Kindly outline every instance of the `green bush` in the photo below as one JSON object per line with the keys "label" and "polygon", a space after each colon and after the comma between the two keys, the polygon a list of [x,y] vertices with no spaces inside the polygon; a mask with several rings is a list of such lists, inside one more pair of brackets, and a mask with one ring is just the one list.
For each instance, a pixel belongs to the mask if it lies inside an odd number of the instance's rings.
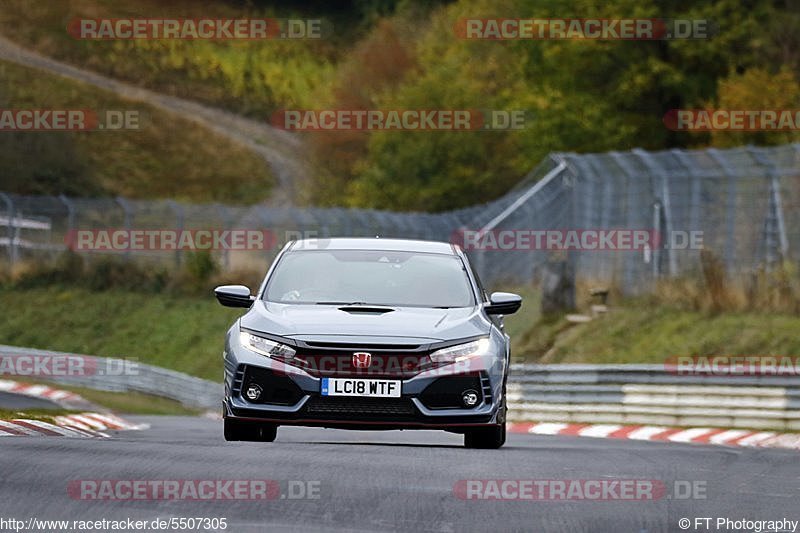
{"label": "green bush", "polygon": [[216,260],[209,251],[201,251],[187,254],[185,268],[191,279],[200,282],[207,282],[213,276],[219,272],[219,266]]}

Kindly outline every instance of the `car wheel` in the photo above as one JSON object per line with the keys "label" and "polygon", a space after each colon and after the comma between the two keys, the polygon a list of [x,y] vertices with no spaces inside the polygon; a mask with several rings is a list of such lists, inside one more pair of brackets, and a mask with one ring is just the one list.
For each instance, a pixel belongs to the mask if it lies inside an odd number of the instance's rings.
{"label": "car wheel", "polygon": [[261,442],[272,442],[276,439],[277,433],[277,425],[273,424],[262,424],[255,427],[253,431],[255,437],[253,440]]}
{"label": "car wheel", "polygon": [[234,421],[224,417],[223,422],[224,437],[226,441],[239,441],[239,430],[240,428],[239,424]]}
{"label": "car wheel", "polygon": [[223,419],[224,431],[224,437],[226,441],[234,441],[247,440],[243,438],[245,431],[244,425],[240,422],[226,417]]}
{"label": "car wheel", "polygon": [[486,428],[468,429],[464,435],[464,446],[467,448],[482,449],[499,449],[505,443],[506,437],[506,422]]}
{"label": "car wheel", "polygon": [[464,446],[467,448],[482,449],[498,449],[503,446],[506,440],[506,427],[507,409],[505,391],[505,385],[503,388],[503,403],[498,416],[498,425],[483,428],[469,429],[464,433]]}
{"label": "car wheel", "polygon": [[244,441],[267,442],[272,442],[276,439],[277,433],[277,425],[273,424],[257,424],[244,422],[229,418],[224,418],[224,437],[226,441]]}

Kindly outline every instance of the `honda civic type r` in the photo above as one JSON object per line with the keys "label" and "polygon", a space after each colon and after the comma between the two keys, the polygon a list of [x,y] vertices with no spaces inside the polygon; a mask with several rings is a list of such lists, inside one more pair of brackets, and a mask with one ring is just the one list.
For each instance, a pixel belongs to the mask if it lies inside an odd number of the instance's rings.
{"label": "honda civic type r", "polygon": [[227,285],[214,290],[221,305],[249,309],[228,331],[224,352],[224,433],[226,440],[273,441],[280,425],[360,429],[440,429],[464,435],[464,445],[473,448],[500,448],[506,437],[506,387],[510,357],[509,339],[503,328],[503,316],[518,311],[522,299],[514,294],[497,292],[488,297],[464,253],[457,246],[441,242],[388,239],[343,238],[292,241],[279,252],[256,295],[243,285]]}

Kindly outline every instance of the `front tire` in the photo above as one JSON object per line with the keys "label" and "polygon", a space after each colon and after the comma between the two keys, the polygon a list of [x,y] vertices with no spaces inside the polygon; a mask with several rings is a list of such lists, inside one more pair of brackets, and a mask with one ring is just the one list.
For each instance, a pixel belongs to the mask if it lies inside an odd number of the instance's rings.
{"label": "front tire", "polygon": [[224,437],[226,441],[272,442],[276,439],[277,433],[277,425],[273,424],[260,424],[249,422],[244,422],[226,417],[223,422],[224,426]]}
{"label": "front tire", "polygon": [[507,417],[506,388],[504,384],[502,406],[498,415],[498,424],[493,426],[471,429],[466,430],[464,434],[464,445],[466,448],[479,449],[498,449],[502,447],[506,440],[506,419]]}
{"label": "front tire", "polygon": [[506,438],[506,423],[504,423],[485,428],[469,429],[464,433],[464,445],[466,448],[479,449],[499,449],[504,445]]}

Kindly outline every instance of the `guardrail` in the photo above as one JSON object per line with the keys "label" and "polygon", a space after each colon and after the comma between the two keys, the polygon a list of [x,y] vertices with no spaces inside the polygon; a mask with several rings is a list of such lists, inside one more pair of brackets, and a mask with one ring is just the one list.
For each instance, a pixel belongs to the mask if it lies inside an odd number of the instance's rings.
{"label": "guardrail", "polygon": [[43,379],[57,383],[113,392],[139,392],[172,399],[188,407],[204,409],[220,410],[223,393],[223,384],[199,378],[175,371],[130,360],[79,355],[49,350],[40,350],[0,345],[0,357],[29,356],[67,356],[80,357],[83,361],[83,367],[90,370],[76,375],[60,376],[36,375],[36,379]]}
{"label": "guardrail", "polygon": [[[701,426],[800,431],[800,378],[772,376],[686,376],[668,373],[662,365],[525,365],[512,365],[508,393],[510,418],[515,421],[664,425],[675,426]],[[117,392],[133,391],[169,398],[189,407],[215,410],[219,408],[223,392],[222,384],[151,365],[114,358],[79,356],[85,360],[85,366],[96,370],[78,375],[39,378],[63,384]],[[68,353],[0,345],[0,357],[25,356],[76,356]],[[95,369],[126,369],[118,372],[100,371]]]}
{"label": "guardrail", "polygon": [[663,365],[528,365],[512,365],[508,394],[510,417],[516,421],[663,425],[678,426],[706,426],[730,428],[772,429],[787,431],[800,431],[800,378],[775,376],[678,375],[666,371]]}

